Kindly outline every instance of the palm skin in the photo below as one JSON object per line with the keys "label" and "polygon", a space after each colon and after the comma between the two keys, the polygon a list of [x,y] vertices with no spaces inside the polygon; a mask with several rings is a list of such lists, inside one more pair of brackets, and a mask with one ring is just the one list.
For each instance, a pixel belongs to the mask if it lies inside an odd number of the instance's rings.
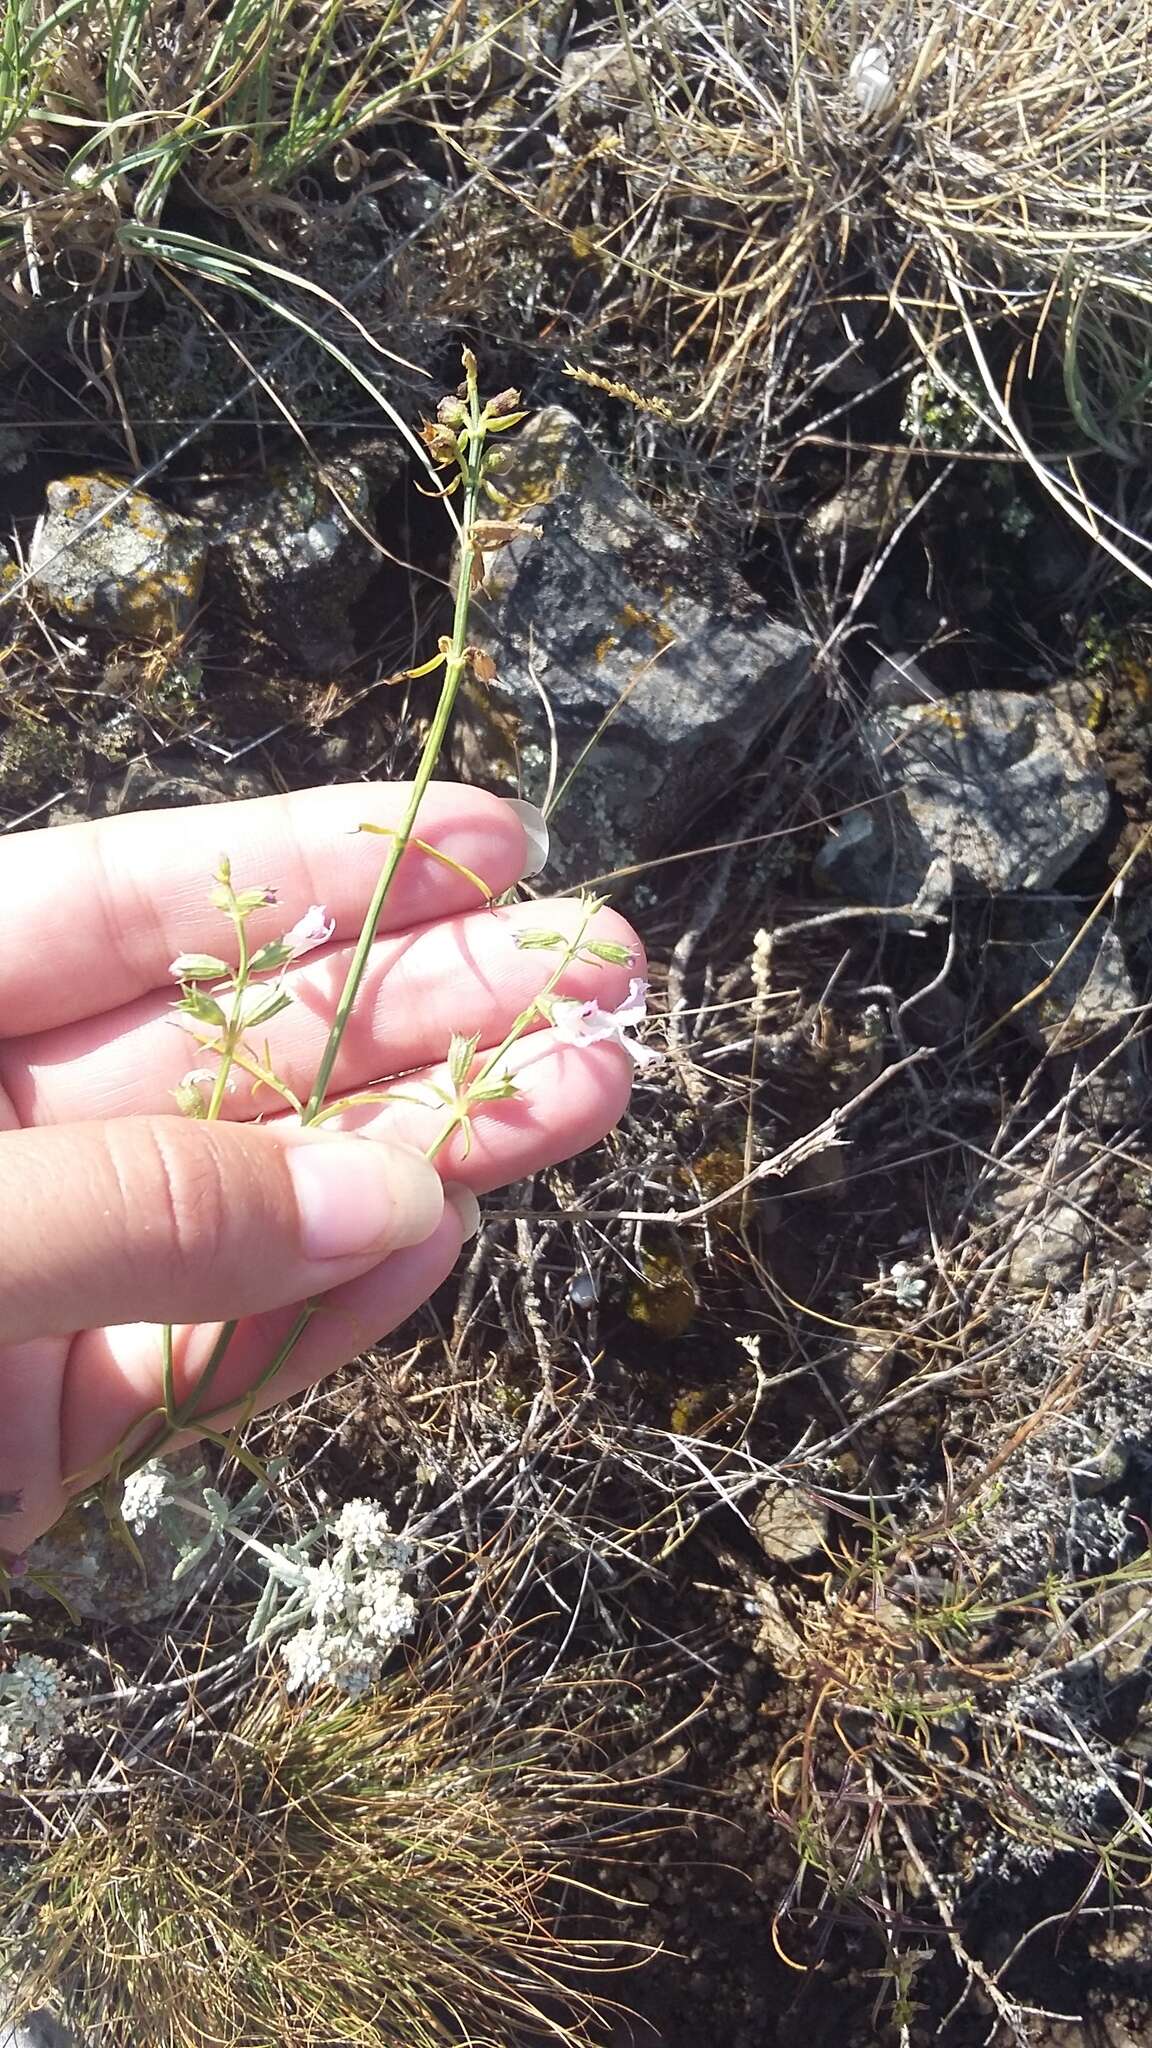
{"label": "palm skin", "polygon": [[[354,784],[181,812],[161,812],[13,837],[0,843],[6,934],[0,962],[0,1203],[5,1249],[0,1300],[0,1549],[15,1555],[57,1518],[80,1477],[96,1473],[160,1396],[160,1322],[176,1322],[176,1393],[193,1387],[223,1319],[241,1318],[212,1392],[213,1411],[243,1398],[295,1321],[301,1298],[315,1298],[315,1274],[299,1260],[281,1147],[293,1124],[243,1075],[225,1101],[223,1126],[189,1125],[176,1114],[172,1090],[203,1058],[174,1017],[169,962],[182,951],[227,954],[227,928],[207,900],[211,872],[226,851],[239,886],[272,885],[279,902],[251,920],[254,945],[278,935],[311,903],[323,903],[336,923],[332,942],[287,970],[294,1003],[267,1028],[274,1071],[305,1097],[380,864],[382,841],[356,832],[359,823],[395,824],[403,810],[404,786]],[[334,1124],[375,1141],[383,1162],[432,1146],[444,1117],[414,1082],[437,1074],[453,1033],[480,1033],[480,1049],[496,1045],[553,968],[549,954],[516,946],[518,928],[576,929],[581,912],[574,899],[485,907],[462,868],[500,895],[525,871],[524,829],[512,808],[479,791],[433,784],[420,811],[419,836],[449,861],[410,847],[402,863],[332,1080],[333,1098],[407,1078],[397,1099],[347,1112]],[[516,1096],[487,1104],[435,1156],[439,1176],[480,1194],[577,1152],[606,1134],[626,1105],[633,1066],[619,1044],[563,1044],[543,1021],[511,1050]],[[350,1276],[329,1288],[283,1374],[263,1393],[262,1405],[310,1384],[404,1321],[448,1274],[461,1248],[461,1204],[446,1203],[432,1232],[415,1242],[413,1216],[399,1218],[386,1256],[351,1260]],[[628,966],[581,960],[566,970],[561,993],[614,1006],[637,970],[639,943],[618,915],[601,911],[594,932],[632,949]]]}

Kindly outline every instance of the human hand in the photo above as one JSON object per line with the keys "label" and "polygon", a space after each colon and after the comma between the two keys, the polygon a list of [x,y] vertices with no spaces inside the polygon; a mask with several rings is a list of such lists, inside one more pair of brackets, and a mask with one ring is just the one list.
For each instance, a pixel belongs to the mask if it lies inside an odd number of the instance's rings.
{"label": "human hand", "polygon": [[[269,1096],[238,1071],[219,1123],[194,1122],[173,1112],[173,1089],[204,1057],[175,1017],[169,964],[180,952],[228,953],[206,891],[222,851],[240,887],[271,885],[279,903],[253,915],[248,931],[259,946],[319,900],[337,922],[333,942],[286,971],[294,1003],[265,1028],[274,1071],[306,1097],[380,865],[381,840],[355,833],[363,820],[394,827],[403,811],[403,785],[357,785],[61,828],[0,840],[4,932],[0,971],[0,1552],[15,1556],[56,1520],[75,1488],[106,1468],[119,1442],[160,1403],[161,1325],[173,1322],[176,1399],[196,1386],[222,1321],[242,1319],[213,1384],[212,1412],[241,1401],[282,1343],[303,1300],[322,1298],[287,1366],[260,1396],[264,1406],[313,1382],[401,1323],[445,1279],[475,1221],[474,1196],[577,1152],[605,1135],[626,1104],[633,1065],[618,1043],[566,1044],[543,1021],[510,1050],[517,1095],[476,1108],[467,1147],[459,1130],[428,1165],[444,1111],[407,1098],[350,1112],[314,1131],[268,1111]],[[463,873],[411,845],[403,858],[332,1079],[331,1098],[404,1077],[434,1079],[454,1031],[494,1047],[552,971],[548,953],[516,947],[517,928],[576,929],[582,913],[575,899],[487,908]],[[530,865],[523,827],[514,808],[478,790],[433,783],[419,811],[419,838],[503,893]],[[560,992],[611,1009],[638,968],[597,961],[567,967]],[[601,910],[593,935],[640,949],[622,919]]]}

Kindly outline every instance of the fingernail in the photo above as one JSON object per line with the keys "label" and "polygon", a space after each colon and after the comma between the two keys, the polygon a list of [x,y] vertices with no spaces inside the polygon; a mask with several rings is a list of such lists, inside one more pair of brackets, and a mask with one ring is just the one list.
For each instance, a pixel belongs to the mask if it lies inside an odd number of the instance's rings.
{"label": "fingernail", "polygon": [[298,1209],[301,1254],[308,1260],[322,1262],[358,1257],[422,1243],[435,1232],[443,1212],[443,1194],[437,1173],[419,1154],[352,1134],[300,1134],[285,1152]]}
{"label": "fingernail", "polygon": [[459,1221],[464,1240],[468,1241],[477,1235],[481,1221],[481,1210],[475,1194],[463,1184],[447,1183],[443,1186],[445,1202],[454,1210]]}
{"label": "fingernail", "polygon": [[526,864],[522,871],[522,879],[530,879],[541,873],[548,861],[550,849],[550,833],[543,813],[535,804],[520,798],[504,799],[520,821],[526,839]]}

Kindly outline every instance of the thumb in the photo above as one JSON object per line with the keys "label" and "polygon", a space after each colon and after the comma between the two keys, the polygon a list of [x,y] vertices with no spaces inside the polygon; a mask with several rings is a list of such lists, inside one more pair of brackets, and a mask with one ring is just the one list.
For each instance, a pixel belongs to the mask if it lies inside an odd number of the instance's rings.
{"label": "thumb", "polygon": [[14,1132],[0,1137],[0,1341],[12,1342],[123,1322],[194,1322],[230,1319],[289,1304],[367,1272],[393,1251],[423,1242],[436,1231],[445,1197],[437,1171],[416,1152],[381,1140],[290,1127],[198,1122],[177,1117],[143,1116]]}

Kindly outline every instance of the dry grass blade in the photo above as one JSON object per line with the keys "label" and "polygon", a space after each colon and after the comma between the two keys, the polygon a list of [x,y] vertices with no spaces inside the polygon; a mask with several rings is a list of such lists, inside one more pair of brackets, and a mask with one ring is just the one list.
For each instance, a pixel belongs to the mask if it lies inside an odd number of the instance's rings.
{"label": "dry grass blade", "polygon": [[555,1882],[594,1837],[602,1849],[617,1827],[605,1780],[569,1761],[586,1747],[580,1727],[549,1728],[546,1690],[529,1703],[507,1691],[498,1725],[461,1684],[439,1691],[416,1671],[355,1702],[322,1695],[293,1707],[271,1686],[256,1686],[193,1775],[174,1758],[135,1782],[131,1798],[93,1796],[32,1860],[16,1914],[27,1959],[23,1996],[63,2001],[76,2023],[128,2048],[145,2036],[161,2048],[355,2042],[366,2048],[440,2048],[447,2039],[501,2047],[545,2039],[567,2048],[587,2040],[596,2002],[577,1986],[601,1960],[595,1943],[575,1944],[555,1932]]}

